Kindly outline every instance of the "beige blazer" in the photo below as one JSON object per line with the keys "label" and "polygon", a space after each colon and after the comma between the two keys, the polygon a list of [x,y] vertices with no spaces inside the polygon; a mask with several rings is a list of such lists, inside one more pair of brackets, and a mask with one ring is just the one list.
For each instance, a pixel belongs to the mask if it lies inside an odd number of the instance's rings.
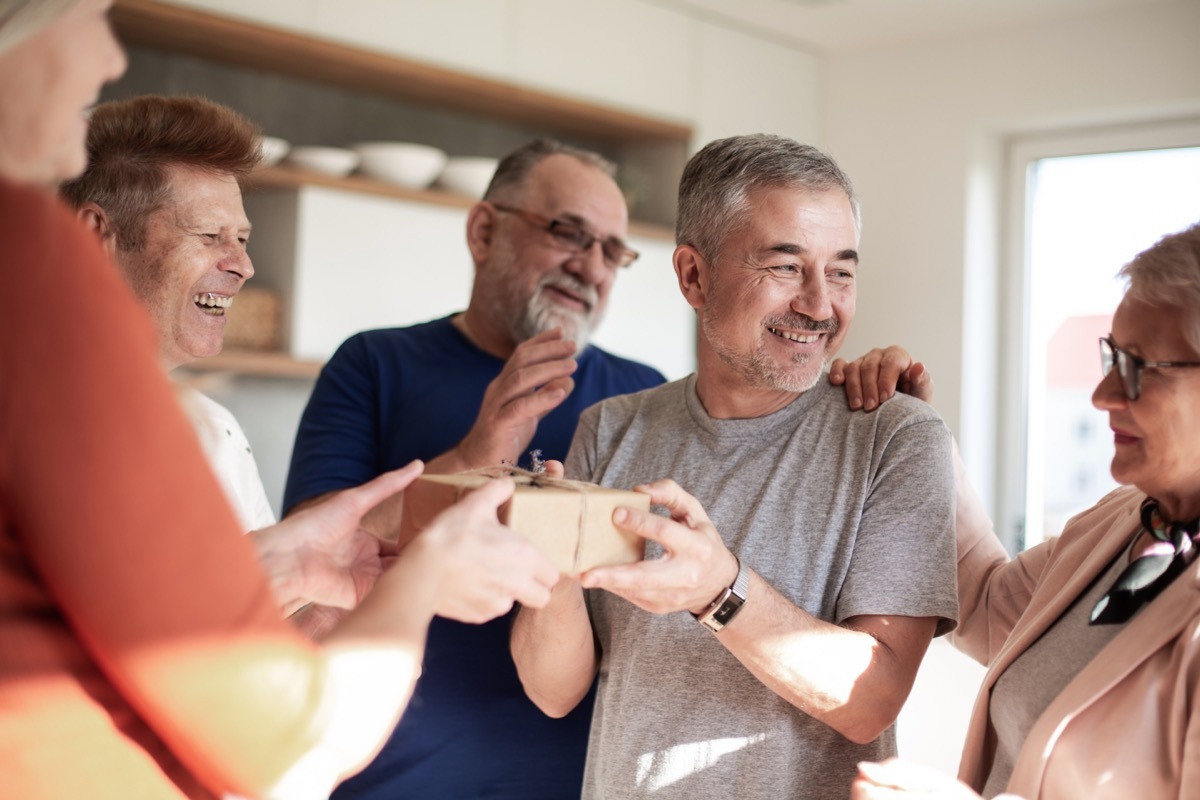
{"label": "beige blazer", "polygon": [[[1196,562],[1119,632],[1067,686],[1038,719],[1016,761],[1007,792],[1029,799],[1200,798],[1200,561]],[[1061,535],[1009,561],[976,497],[960,492],[958,515],[960,622],[952,641],[988,667],[969,727],[958,777],[979,792],[985,782],[996,744],[988,713],[991,691],[999,675],[1066,610],[1128,543],[1138,524],[1142,492],[1125,486],[1071,520]]]}

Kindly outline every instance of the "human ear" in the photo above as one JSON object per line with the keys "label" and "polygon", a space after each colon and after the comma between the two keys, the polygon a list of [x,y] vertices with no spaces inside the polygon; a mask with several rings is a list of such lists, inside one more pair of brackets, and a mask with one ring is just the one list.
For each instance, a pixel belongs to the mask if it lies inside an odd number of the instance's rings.
{"label": "human ear", "polygon": [[116,236],[110,219],[104,209],[96,203],[88,201],[77,210],[76,216],[87,229],[95,234],[108,253],[111,259],[115,254],[115,246]]}
{"label": "human ear", "polygon": [[76,211],[76,215],[86,228],[96,234],[98,238],[104,239],[108,234],[109,224],[107,215],[102,208],[95,203],[90,201],[85,203]]}
{"label": "human ear", "polygon": [[694,246],[683,244],[675,249],[672,260],[681,292],[690,306],[697,310],[704,306],[711,281],[710,265]]}
{"label": "human ear", "polygon": [[486,201],[481,201],[473,206],[469,212],[466,226],[468,248],[477,267],[486,262],[487,256],[492,246],[496,233],[497,213],[495,207]]}

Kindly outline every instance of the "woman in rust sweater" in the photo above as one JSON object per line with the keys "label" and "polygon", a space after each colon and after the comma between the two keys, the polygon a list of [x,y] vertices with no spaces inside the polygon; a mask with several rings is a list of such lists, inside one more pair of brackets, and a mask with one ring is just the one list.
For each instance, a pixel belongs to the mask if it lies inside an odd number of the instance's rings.
{"label": "woman in rust sweater", "polygon": [[324,797],[337,781],[369,759],[399,716],[419,668],[426,626],[434,613],[475,621],[505,612],[514,600],[542,605],[557,571],[494,518],[512,483],[496,482],[437,519],[380,577],[363,601],[318,648],[280,620],[279,599],[330,577],[319,546],[354,531],[364,511],[407,485],[422,469],[417,463],[266,531],[258,547],[243,535],[157,362],[152,327],[94,240],[51,195],[49,187],[83,169],[85,114],[103,83],[122,73],[126,61],[107,24],[108,0],[0,0],[0,443],[0,796],[29,798],[202,798],[232,792],[253,796]]}

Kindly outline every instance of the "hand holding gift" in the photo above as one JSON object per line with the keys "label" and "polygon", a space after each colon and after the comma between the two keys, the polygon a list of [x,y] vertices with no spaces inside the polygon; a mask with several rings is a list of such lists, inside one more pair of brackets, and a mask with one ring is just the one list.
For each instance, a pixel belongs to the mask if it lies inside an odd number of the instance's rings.
{"label": "hand holding gift", "polygon": [[666,508],[671,516],[667,518],[644,509],[624,507],[615,510],[614,521],[621,530],[661,544],[664,556],[639,563],[619,566],[602,566],[588,571],[580,577],[583,588],[603,588],[650,612],[662,614],[686,609],[695,614],[703,613],[723,590],[733,583],[739,572],[738,561],[727,548],[698,500],[683,490],[672,480],[666,479],[635,488],[653,504]]}
{"label": "hand holding gift", "polygon": [[542,607],[549,601],[551,589],[559,579],[559,569],[528,540],[517,535],[498,520],[498,510],[510,503],[516,485],[509,479],[484,479],[477,487],[440,512],[420,531],[406,548],[406,555],[431,550],[440,556],[434,563],[440,567],[441,599],[436,609],[437,615],[469,623],[481,623],[508,612],[515,601],[527,606]]}

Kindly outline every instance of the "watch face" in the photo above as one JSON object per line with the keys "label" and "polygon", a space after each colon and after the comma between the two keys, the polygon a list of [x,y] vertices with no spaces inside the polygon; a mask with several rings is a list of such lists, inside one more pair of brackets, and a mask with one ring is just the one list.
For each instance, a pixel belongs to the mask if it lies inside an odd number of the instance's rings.
{"label": "watch face", "polygon": [[719,609],[713,614],[713,618],[723,627],[733,618],[743,605],[743,598],[731,592],[729,596]]}

